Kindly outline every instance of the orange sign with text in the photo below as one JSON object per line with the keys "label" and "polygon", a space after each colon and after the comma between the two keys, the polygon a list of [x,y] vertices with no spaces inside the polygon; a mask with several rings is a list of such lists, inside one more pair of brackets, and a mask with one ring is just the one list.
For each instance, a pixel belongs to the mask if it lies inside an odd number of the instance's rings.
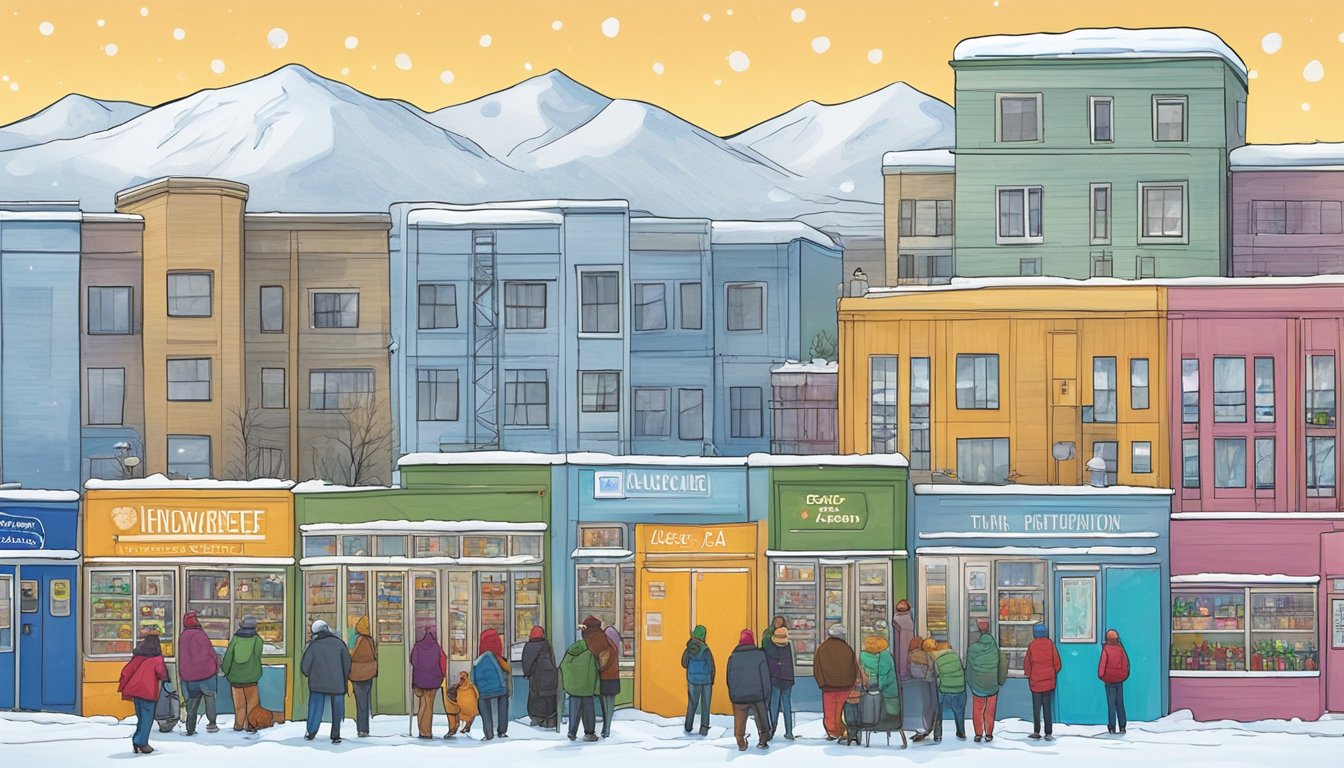
{"label": "orange sign with text", "polygon": [[759,527],[755,524],[688,525],[637,524],[639,548],[646,553],[674,554],[756,554]]}
{"label": "orange sign with text", "polygon": [[86,495],[84,506],[85,531],[84,552],[86,557],[290,557],[294,554],[292,496],[285,491],[211,492],[191,492],[155,490],[102,492],[92,489]]}

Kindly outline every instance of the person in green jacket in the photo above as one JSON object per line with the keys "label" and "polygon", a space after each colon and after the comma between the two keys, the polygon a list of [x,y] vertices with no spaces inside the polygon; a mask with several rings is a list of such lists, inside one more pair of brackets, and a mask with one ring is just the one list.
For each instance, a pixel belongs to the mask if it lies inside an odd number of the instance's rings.
{"label": "person in green jacket", "polygon": [[964,716],[965,712],[966,694],[965,672],[960,659],[947,643],[941,643],[934,653],[933,666],[939,698],[939,710],[934,723],[934,743],[941,743],[942,731],[942,710],[948,709],[952,710],[958,739],[965,740]]}
{"label": "person in green jacket", "polygon": [[895,721],[897,731],[901,728],[901,708],[900,689],[893,656],[888,652],[889,644],[885,637],[875,635],[865,638],[860,658],[860,663],[870,687],[876,687],[882,692],[884,721]]}
{"label": "person in green jacket", "polygon": [[576,741],[580,718],[584,728],[584,741],[592,742],[597,741],[596,728],[595,702],[600,693],[599,666],[582,636],[567,649],[559,667],[563,688],[569,697],[568,738]]}
{"label": "person in green jacket", "polygon": [[1008,665],[1006,656],[999,648],[990,630],[990,621],[981,617],[976,625],[981,636],[968,648],[966,664],[968,685],[972,698],[972,723],[976,742],[993,740],[997,696],[1007,677]]}
{"label": "person in green jacket", "polygon": [[248,615],[242,621],[228,645],[220,667],[220,672],[230,682],[234,711],[233,731],[247,730],[250,734],[256,731],[252,718],[253,711],[260,709],[258,686],[262,673],[262,641],[256,632],[257,619]]}

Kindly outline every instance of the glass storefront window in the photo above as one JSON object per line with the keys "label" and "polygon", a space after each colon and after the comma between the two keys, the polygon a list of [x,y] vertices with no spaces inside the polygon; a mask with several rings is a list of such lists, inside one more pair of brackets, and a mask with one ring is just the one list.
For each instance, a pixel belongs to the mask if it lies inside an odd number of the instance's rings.
{"label": "glass storefront window", "polygon": [[621,607],[622,621],[620,625],[620,632],[622,640],[621,656],[623,665],[633,667],[635,652],[636,617],[634,591],[636,586],[634,568],[632,564],[621,565],[621,592],[622,596]]}
{"label": "glass storefront window", "polygon": [[0,651],[13,651],[13,580],[11,575],[0,575]]}
{"label": "glass storefront window", "polygon": [[263,652],[268,655],[284,654],[285,588],[285,574],[281,571],[244,572],[189,570],[186,575],[187,593],[187,610],[197,611],[202,627],[212,639],[228,639],[244,617],[251,616],[257,620],[257,630],[264,643]]}
{"label": "glass storefront window", "polygon": [[369,574],[365,571],[349,570],[346,574],[346,588],[345,601],[346,619],[345,623],[347,644],[353,644],[356,635],[355,628],[360,619],[369,616],[370,611],[368,586]]}
{"label": "glass storefront window", "polygon": [[841,566],[828,565],[822,567],[823,589],[823,631],[828,632],[831,626],[846,623],[845,596],[846,579],[845,569]]}
{"label": "glass storefront window", "polygon": [[624,526],[580,526],[579,530],[580,548],[588,549],[593,548],[603,548],[620,549],[624,547]]}
{"label": "glass storefront window", "polygon": [[376,579],[375,614],[377,627],[375,640],[379,643],[402,643],[404,632],[404,598],[405,574],[401,573],[377,572]]}
{"label": "glass storefront window", "polygon": [[333,557],[337,555],[337,536],[304,536],[303,553],[304,557]]}
{"label": "glass storefront window", "polygon": [[948,565],[945,561],[928,560],[921,561],[925,591],[924,607],[925,615],[924,628],[925,636],[939,642],[950,642],[948,607]]}
{"label": "glass storefront window", "polygon": [[618,580],[619,571],[617,565],[595,564],[584,564],[576,566],[576,613],[575,626],[579,625],[589,614],[602,621],[604,626],[617,626],[619,585]]}
{"label": "glass storefront window", "polygon": [[450,536],[415,536],[415,557],[456,557],[458,553],[458,541],[456,537]]}
{"label": "glass storefront window", "polygon": [[487,558],[504,557],[508,555],[506,544],[506,538],[502,536],[463,536],[462,541],[462,557]]}
{"label": "glass storefront window", "polygon": [[432,628],[438,637],[438,600],[437,577],[434,573],[416,573],[413,578],[415,638],[417,642],[425,629]]}
{"label": "glass storefront window", "polygon": [[337,571],[308,571],[304,573],[304,593],[306,626],[319,619],[326,621],[329,626],[335,626],[337,618]]}
{"label": "glass storefront window", "polygon": [[186,576],[187,592],[187,610],[197,612],[202,628],[210,638],[226,639],[231,637],[236,626],[231,613],[231,600],[232,588],[230,574],[226,571],[189,571]]}
{"label": "glass storefront window", "polygon": [[369,536],[365,535],[347,535],[341,537],[341,551],[343,556],[368,556],[370,552]]}
{"label": "glass storefront window", "polygon": [[509,636],[506,630],[507,608],[508,574],[501,572],[481,572],[479,576],[479,617],[478,632],[482,632],[489,628],[494,628],[502,640]]}
{"label": "glass storefront window", "polygon": [[787,621],[796,662],[803,665],[811,664],[818,642],[818,570],[816,564],[811,562],[785,562],[774,562],[774,583],[771,615],[783,615]]}
{"label": "glass storefront window", "polygon": [[542,536],[514,536],[512,539],[512,555],[531,557],[540,559],[542,556]]}
{"label": "glass storefront window", "polygon": [[1246,593],[1244,589],[1195,591],[1173,590],[1171,623],[1173,636],[1171,646],[1171,669],[1189,671],[1245,671],[1247,660],[1245,654],[1245,605]]}
{"label": "glass storefront window", "polygon": [[455,571],[449,573],[449,610],[448,651],[451,661],[470,661],[473,657],[474,646],[470,643],[469,630],[472,590],[472,573]]}
{"label": "glass storefront window", "polygon": [[104,655],[129,654],[134,648],[136,637],[134,625],[134,574],[130,571],[92,571],[89,575],[90,625],[90,654],[95,656]]}
{"label": "glass storefront window", "polygon": [[542,575],[540,571],[513,571],[513,644],[526,643],[531,627],[541,625],[542,589]]}
{"label": "glass storefront window", "polygon": [[1039,561],[995,561],[996,589],[998,617],[999,646],[1008,658],[1010,670],[1021,670],[1024,662],[1026,649],[1032,639],[1032,626],[1045,620],[1046,586],[1046,563]]}
{"label": "glass storefront window", "polygon": [[1172,637],[1170,667],[1174,671],[1217,672],[1315,672],[1319,670],[1316,593],[1314,588],[1257,587],[1245,588],[1228,587],[1199,590],[1172,590]]}
{"label": "glass storefront window", "polygon": [[857,567],[857,574],[859,609],[859,626],[860,642],[868,636],[877,635],[884,638],[889,638],[889,622],[891,614],[889,607],[888,566],[884,563],[859,563]]}
{"label": "glass storefront window", "polygon": [[375,536],[375,555],[382,557],[405,557],[407,553],[406,536]]}
{"label": "glass storefront window", "polygon": [[1259,661],[1259,671],[1317,671],[1317,640],[1315,591],[1276,591],[1251,589],[1250,650],[1251,658],[1250,669],[1255,672]]}

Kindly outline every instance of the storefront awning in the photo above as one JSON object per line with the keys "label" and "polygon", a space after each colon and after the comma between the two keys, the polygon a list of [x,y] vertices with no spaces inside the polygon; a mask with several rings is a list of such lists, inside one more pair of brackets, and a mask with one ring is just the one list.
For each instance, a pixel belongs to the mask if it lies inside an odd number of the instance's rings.
{"label": "storefront awning", "polygon": [[984,555],[1063,556],[1148,556],[1157,554],[1157,549],[1153,547],[1092,546],[1084,547],[1040,547],[1018,546],[982,547],[949,547],[934,546],[917,548],[918,555],[964,555],[969,556]]}
{"label": "storefront awning", "polygon": [[254,566],[286,566],[295,564],[294,557],[207,557],[173,556],[171,557],[97,557],[85,558],[85,563],[94,564],[146,564],[166,567],[200,565],[235,565],[243,567]]}
{"label": "storefront awning", "polygon": [[1319,575],[1300,576],[1293,576],[1281,574],[1210,573],[1174,575],[1170,578],[1171,584],[1295,584],[1312,585],[1320,583]]}
{"label": "storefront awning", "polygon": [[766,550],[766,556],[772,558],[809,557],[853,558],[862,557],[908,557],[908,551],[903,549],[897,550]]}
{"label": "storefront awning", "polygon": [[493,566],[538,565],[543,563],[542,558],[530,555],[520,555],[500,557],[417,557],[395,556],[341,556],[326,556],[304,557],[299,562],[300,567],[331,566],[337,565],[354,566],[381,566],[424,567],[450,565],[469,566]]}
{"label": "storefront awning", "polygon": [[918,538],[931,540],[944,539],[1027,539],[1031,540],[1048,539],[1135,539],[1160,538],[1160,533],[1151,531],[1145,531],[1122,533],[1048,533],[996,532],[988,533],[977,531],[942,531],[938,532],[920,532]]}
{"label": "storefront awning", "polygon": [[548,525],[543,522],[511,522],[472,520],[434,520],[420,521],[398,520],[378,520],[356,523],[314,523],[301,525],[300,530],[304,533],[332,533],[353,534],[365,532],[388,533],[462,532],[511,532],[518,533],[547,531]]}
{"label": "storefront awning", "polygon": [[19,560],[23,561],[42,560],[50,560],[67,561],[80,559],[80,553],[76,550],[50,549],[35,549],[33,550],[0,550],[0,561],[8,561]]}
{"label": "storefront awning", "polygon": [[634,553],[630,550],[623,549],[601,548],[576,548],[571,554],[571,558],[576,559],[600,559],[617,560],[633,558]]}

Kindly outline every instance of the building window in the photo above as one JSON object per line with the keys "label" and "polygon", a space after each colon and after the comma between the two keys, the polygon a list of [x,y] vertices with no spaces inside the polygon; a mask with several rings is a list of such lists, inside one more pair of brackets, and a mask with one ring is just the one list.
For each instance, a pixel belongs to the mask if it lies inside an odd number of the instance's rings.
{"label": "building window", "polygon": [[1214,421],[1222,423],[1246,421],[1246,374],[1245,357],[1214,357]]}
{"label": "building window", "polygon": [[957,354],[956,359],[956,388],[958,409],[995,409],[999,408],[998,355],[970,354]]}
{"label": "building window", "polygon": [[580,372],[581,396],[581,411],[585,413],[614,413],[619,411],[620,396],[619,387],[620,373],[613,371],[598,371],[596,372]]}
{"label": "building window", "polygon": [[1155,278],[1156,274],[1156,257],[1150,256],[1141,256],[1136,256],[1136,274],[1139,279],[1151,278]]}
{"label": "building window", "polygon": [[1255,442],[1255,489],[1260,490],[1274,489],[1275,484],[1275,440],[1271,437],[1256,437]]}
{"label": "building window", "polygon": [[549,398],[548,375],[546,370],[505,370],[504,398],[505,402],[504,425],[530,427],[549,426]]}
{"label": "building window", "polygon": [[124,417],[125,373],[124,368],[89,368],[87,372],[88,400],[88,425],[122,425]]}
{"label": "building window", "polygon": [[114,457],[90,457],[89,462],[91,479],[125,479],[125,474],[121,460]]}
{"label": "building window", "polygon": [[1149,385],[1149,360],[1145,358],[1131,359],[1131,410],[1141,410],[1150,408]]}
{"label": "building window", "polygon": [[953,209],[951,200],[925,200],[903,199],[900,203],[900,225],[899,236],[904,237],[927,237],[948,236],[953,233]]}
{"label": "building window", "polygon": [[1113,97],[1105,97],[1093,96],[1089,98],[1090,130],[1092,143],[1113,143]]}
{"label": "building window", "polygon": [[931,408],[930,357],[911,358],[909,398],[910,405],[909,422],[910,435],[909,460],[911,469],[926,470],[931,469],[931,435],[930,428]]}
{"label": "building window", "polygon": [[270,478],[283,478],[289,475],[285,468],[284,449],[269,447],[258,447],[256,457],[256,470],[261,477]]}
{"label": "building window", "polygon": [[1255,357],[1254,362],[1254,418],[1257,423],[1273,423],[1276,417],[1275,408],[1274,360],[1270,357]]}
{"label": "building window", "polygon": [[211,474],[211,440],[209,436],[191,435],[168,435],[167,440],[168,464],[168,473],[171,478],[190,479],[208,478]]}
{"label": "building window", "polygon": [[1106,484],[1113,487],[1118,481],[1118,451],[1119,443],[1115,441],[1094,441],[1092,445],[1094,457],[1101,458],[1105,463]]}
{"label": "building window", "polygon": [[1041,140],[1041,94],[997,94],[998,120],[998,141],[1003,142],[1035,142]]}
{"label": "building window", "polygon": [[668,436],[670,432],[669,403],[669,390],[660,388],[636,388],[633,393],[634,403],[634,434],[641,437],[658,436]]}
{"label": "building window", "polygon": [[678,437],[682,440],[703,440],[704,436],[703,419],[703,411],[704,393],[702,389],[694,388],[679,388],[678,393]]}
{"label": "building window", "polygon": [[[458,328],[457,289],[456,284],[418,284],[418,329],[423,330]],[[353,324],[338,326],[318,326],[321,327],[354,327]]]}
{"label": "building window", "polygon": [[1158,185],[1141,183],[1139,187],[1142,207],[1141,225],[1143,238],[1183,238],[1185,233],[1184,220],[1184,206],[1185,184]]}
{"label": "building window", "polygon": [[133,323],[132,303],[133,291],[132,287],[119,287],[89,286],[88,291],[88,302],[87,313],[88,333],[92,335],[102,335],[131,334]]}
{"label": "building window", "polygon": [[457,369],[418,369],[417,374],[417,421],[457,421],[459,417],[459,377]]}
{"label": "building window", "polygon": [[1335,355],[1312,354],[1307,356],[1306,377],[1306,419],[1309,424],[1320,426],[1333,426],[1336,418],[1336,410]]}
{"label": "building window", "polygon": [[1156,142],[1180,142],[1186,140],[1186,123],[1185,119],[1187,99],[1183,96],[1158,96],[1153,98],[1153,137]]}
{"label": "building window", "polygon": [[261,392],[262,408],[271,409],[282,409],[287,407],[286,368],[261,368]]}
{"label": "building window", "polygon": [[211,317],[212,297],[212,272],[174,272],[167,275],[168,304],[167,311],[169,317]]}
{"label": "building window", "polygon": [[758,438],[762,436],[762,420],[763,395],[761,387],[730,387],[730,434],[732,438]]}
{"label": "building window", "polygon": [[260,315],[260,332],[265,333],[283,333],[284,327],[284,290],[282,286],[261,286],[259,299]]}
{"label": "building window", "polygon": [[1320,658],[1317,645],[1317,594],[1315,588],[1286,585],[1256,587],[1206,587],[1191,589],[1172,589],[1171,634],[1171,670],[1188,674],[1216,677],[1237,673],[1258,677],[1316,675]]}
{"label": "building window", "polygon": [[1199,363],[1197,359],[1182,359],[1182,423],[1199,423]]}
{"label": "building window", "polygon": [[1149,441],[1133,441],[1131,444],[1131,472],[1134,474],[1148,474],[1152,473],[1152,443]]}
{"label": "building window", "polygon": [[1103,423],[1116,423],[1118,416],[1118,404],[1117,359],[1113,357],[1093,357],[1093,421]]}
{"label": "building window", "polygon": [[1041,258],[1040,257],[1030,258],[1019,259],[1019,276],[1039,276],[1041,273]]}
{"label": "building window", "polygon": [[1090,243],[1095,244],[1109,244],[1111,240],[1110,228],[1111,208],[1111,184],[1090,184],[1091,206],[1091,226]]}
{"label": "building window", "polygon": [[1038,186],[1030,187],[997,188],[997,242],[1002,243],[1020,243],[1041,242],[1043,238],[1042,210],[1043,202],[1043,188]]}
{"label": "building window", "polygon": [[1114,262],[1110,251],[1102,251],[1099,253],[1094,253],[1091,257],[1091,277],[1098,278],[1110,278],[1114,276]]}
{"label": "building window", "polygon": [[1214,438],[1214,450],[1215,488],[1246,488],[1246,477],[1247,459],[1245,438]]}
{"label": "building window", "polygon": [[665,330],[667,326],[666,297],[666,286],[662,283],[635,283],[634,288],[634,331],[644,331]]}
{"label": "building window", "polygon": [[1344,204],[1339,201],[1256,201],[1252,203],[1253,234],[1306,235],[1341,234],[1344,229]]}
{"label": "building window", "polygon": [[680,328],[686,330],[699,330],[703,329],[702,310],[702,284],[698,282],[685,282],[679,284],[679,318]]}
{"label": "building window", "polygon": [[613,334],[620,333],[621,328],[620,319],[620,277],[618,271],[588,271],[580,273],[580,333]]}
{"label": "building window", "polygon": [[167,400],[172,401],[209,401],[211,397],[211,358],[189,358],[187,359],[168,359],[167,364]]}
{"label": "building window", "polygon": [[960,481],[966,483],[1004,483],[1009,475],[1009,440],[1004,438],[957,439],[957,476]]}
{"label": "building window", "polygon": [[374,391],[374,372],[370,370],[311,370],[310,375],[310,387],[309,410],[340,410],[353,407],[359,404],[360,400],[370,398]]}
{"label": "building window", "polygon": [[312,292],[313,328],[358,328],[359,293],[355,291],[349,292]]}
{"label": "building window", "polygon": [[898,406],[898,358],[894,356],[870,356],[870,454],[888,454],[897,452]]}
{"label": "building window", "polygon": [[534,330],[545,329],[547,325],[547,285],[542,282],[505,281],[504,286],[505,312],[505,328],[509,330]]}
{"label": "building window", "polygon": [[1310,437],[1306,438],[1307,466],[1307,495],[1315,497],[1331,497],[1335,496],[1336,472],[1336,441],[1334,437]]}
{"label": "building window", "polygon": [[1182,487],[1188,489],[1198,489],[1200,485],[1200,454],[1198,438],[1187,438],[1182,440]]}
{"label": "building window", "polygon": [[728,331],[762,331],[764,326],[765,286],[759,283],[742,283],[726,285],[726,326]]}

